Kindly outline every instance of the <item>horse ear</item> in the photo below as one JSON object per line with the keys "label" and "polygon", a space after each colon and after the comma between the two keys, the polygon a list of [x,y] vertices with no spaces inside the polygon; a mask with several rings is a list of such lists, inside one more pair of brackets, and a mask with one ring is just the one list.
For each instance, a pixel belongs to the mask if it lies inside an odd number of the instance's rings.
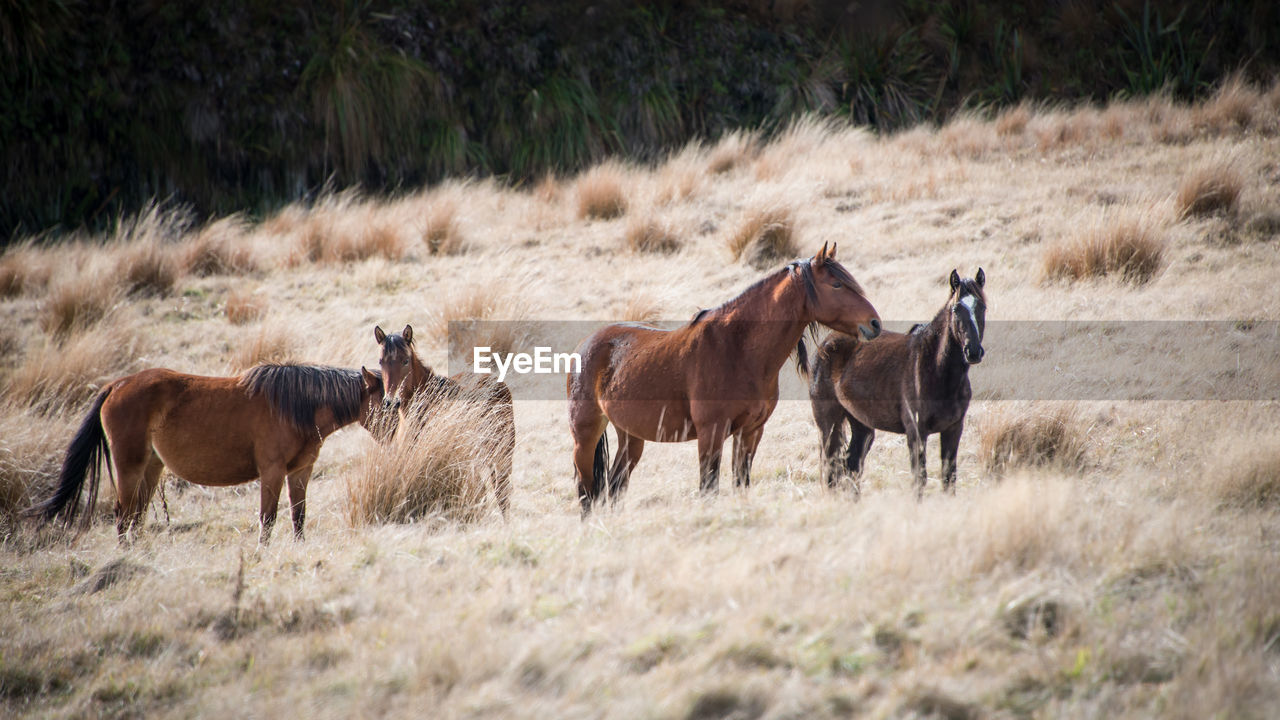
{"label": "horse ear", "polygon": [[836,259],[836,255],[837,243],[833,241],[831,244],[827,257],[828,260],[833,261]]}
{"label": "horse ear", "polygon": [[375,326],[374,331],[374,336],[376,341],[381,345],[385,340],[386,336],[383,330],[379,326]]}
{"label": "horse ear", "polygon": [[380,376],[369,371],[366,367],[362,366],[361,369],[362,378],[365,384],[366,389],[371,390],[378,387],[381,383],[381,378]]}
{"label": "horse ear", "polygon": [[957,270],[953,269],[950,275],[949,281],[950,283],[950,288],[953,293],[961,285],[961,280]]}
{"label": "horse ear", "polygon": [[975,279],[976,284],[981,288],[985,286],[985,275],[984,270],[980,267],[977,272]]}
{"label": "horse ear", "polygon": [[411,326],[407,324],[402,332],[402,336],[407,343],[412,343],[413,337],[413,331]]}
{"label": "horse ear", "polygon": [[828,243],[824,242],[823,246],[816,255],[814,259],[814,264],[821,265],[827,261],[828,257]]}

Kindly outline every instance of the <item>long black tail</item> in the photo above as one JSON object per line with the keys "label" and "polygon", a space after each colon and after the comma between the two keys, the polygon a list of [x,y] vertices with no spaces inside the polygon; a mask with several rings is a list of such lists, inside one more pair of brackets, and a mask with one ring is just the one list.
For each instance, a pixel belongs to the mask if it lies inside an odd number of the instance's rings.
{"label": "long black tail", "polygon": [[49,522],[61,514],[69,527],[80,512],[80,498],[87,476],[89,485],[84,526],[88,526],[92,518],[92,511],[97,499],[102,466],[105,460],[109,474],[112,474],[110,450],[101,421],[100,411],[111,390],[110,386],[99,393],[67,449],[60,473],[57,489],[52,497],[28,509],[24,514]]}
{"label": "long black tail", "polygon": [[607,426],[596,445],[593,463],[593,496],[598,501],[603,500],[606,486],[610,456],[607,438]]}

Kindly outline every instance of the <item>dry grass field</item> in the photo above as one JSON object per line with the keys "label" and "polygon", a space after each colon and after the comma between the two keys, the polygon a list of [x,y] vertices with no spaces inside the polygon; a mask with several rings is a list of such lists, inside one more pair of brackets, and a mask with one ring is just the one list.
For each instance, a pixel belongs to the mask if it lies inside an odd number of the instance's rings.
{"label": "dry grass field", "polygon": [[[325,443],[311,486],[306,541],[278,526],[273,544],[257,547],[257,485],[211,490],[168,476],[135,541],[116,543],[108,489],[86,534],[34,528],[15,513],[49,491],[64,449],[96,387],[150,365],[203,374],[234,374],[265,360],[377,366],[372,329],[415,325],[424,359],[444,368],[450,319],[679,320],[729,299],[783,259],[832,241],[885,320],[925,320],[943,303],[949,270],[987,270],[988,320],[1280,320],[1280,90],[1234,85],[1192,108],[1160,98],[1079,109],[1033,106],[885,137],[803,121],[770,142],[742,132],[712,146],[691,146],[650,168],[617,164],[515,190],[487,181],[455,182],[390,200],[340,193],[252,224],[234,216],[197,228],[179,213],[150,210],[109,236],[13,245],[0,261],[0,715],[46,717],[630,717],[674,719],[872,717],[1275,717],[1280,707],[1280,406],[1272,402],[978,401],[970,408],[955,497],[939,494],[936,436],[929,442],[929,485],[922,503],[914,500],[903,438],[879,433],[858,501],[818,484],[818,440],[807,401],[783,401],[766,427],[750,490],[698,497],[694,444],[648,445],[624,502],[579,521],[564,400],[516,399],[517,443],[511,516],[504,522],[484,488],[426,496],[419,513],[353,512],[353,496],[392,482],[430,482],[435,461],[397,478],[367,432],[348,427]],[[472,445],[444,436],[419,446],[449,453]]]}

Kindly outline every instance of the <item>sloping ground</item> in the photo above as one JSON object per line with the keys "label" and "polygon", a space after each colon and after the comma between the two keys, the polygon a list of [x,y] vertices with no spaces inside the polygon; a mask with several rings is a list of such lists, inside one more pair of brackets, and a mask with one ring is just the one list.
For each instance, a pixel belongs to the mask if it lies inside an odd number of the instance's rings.
{"label": "sloping ground", "polygon": [[[311,491],[307,541],[255,547],[258,488],[204,489],[173,479],[133,545],[119,548],[105,520],[76,541],[11,522],[0,553],[0,699],[6,712],[36,715],[570,717],[1117,716],[1266,717],[1280,704],[1280,609],[1277,408],[1275,402],[975,402],[961,447],[958,495],[938,494],[936,449],[924,502],[913,500],[902,438],[879,434],[859,502],[818,484],[817,437],[805,401],[783,401],[766,429],[751,490],[698,498],[693,445],[648,445],[623,504],[580,523],[573,492],[564,401],[517,398],[516,489],[508,522],[491,509],[474,523],[431,517],[409,525],[351,526],[345,508],[349,483],[366,472],[373,441],[360,429],[343,430],[326,444]],[[1189,109],[1158,100],[1079,111],[1027,108],[883,138],[806,123],[761,148],[746,134],[687,150],[652,168],[605,165],[580,177],[516,193],[488,183],[448,184],[389,203],[339,195],[250,226],[231,218],[197,230],[164,213],[145,214],[115,237],[9,251],[0,262],[4,406],[0,419],[0,495],[9,509],[44,493],[93,386],[150,365],[225,375],[269,358],[375,365],[372,327],[414,325],[427,361],[445,366],[447,320],[469,317],[541,320],[680,319],[730,298],[764,272],[730,252],[748,225],[771,228],[785,258],[833,241],[886,320],[925,320],[945,300],[947,272],[987,271],[990,320],[1280,320],[1277,95],[1244,90]],[[1072,441],[1049,465],[986,469],[1011,425],[1039,438],[1052,427]],[[1131,272],[1113,250],[1131,245],[1153,258]],[[1060,272],[1063,257],[1088,270]]]}

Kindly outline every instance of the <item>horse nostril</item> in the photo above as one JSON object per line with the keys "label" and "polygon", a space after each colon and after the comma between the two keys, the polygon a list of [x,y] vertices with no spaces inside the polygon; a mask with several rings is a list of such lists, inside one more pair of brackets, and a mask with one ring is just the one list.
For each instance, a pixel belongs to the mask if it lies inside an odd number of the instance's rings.
{"label": "horse nostril", "polygon": [[877,318],[872,318],[870,321],[870,325],[873,331],[877,334],[879,334],[881,330],[881,321]]}

